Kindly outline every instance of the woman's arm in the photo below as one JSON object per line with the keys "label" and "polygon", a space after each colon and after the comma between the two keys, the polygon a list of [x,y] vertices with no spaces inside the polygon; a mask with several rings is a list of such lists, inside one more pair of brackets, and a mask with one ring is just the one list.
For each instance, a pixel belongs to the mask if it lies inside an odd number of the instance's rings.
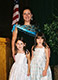
{"label": "woman's arm", "polygon": [[48,48],[45,49],[46,59],[46,63],[45,68],[43,72],[43,76],[46,76],[47,75],[47,71],[49,63],[49,59]]}
{"label": "woman's arm", "polygon": [[17,36],[17,28],[15,26],[15,29],[12,34],[12,55],[15,61],[15,43]]}

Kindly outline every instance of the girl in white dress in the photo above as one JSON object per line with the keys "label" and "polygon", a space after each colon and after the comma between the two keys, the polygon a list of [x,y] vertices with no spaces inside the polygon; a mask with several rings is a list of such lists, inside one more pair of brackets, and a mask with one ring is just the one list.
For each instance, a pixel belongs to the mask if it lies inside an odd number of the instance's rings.
{"label": "girl in white dress", "polygon": [[43,33],[39,32],[39,34],[38,32],[35,38],[35,44],[32,48],[32,54],[31,67],[30,66],[31,72],[30,71],[31,76],[31,80],[52,80],[52,76],[51,71],[49,64],[49,60],[48,47],[45,41],[45,38]]}
{"label": "girl in white dress", "polygon": [[[16,42],[15,47],[16,45],[16,50],[17,54],[15,56],[15,61],[10,71],[9,80],[29,80],[30,70],[30,55],[29,51],[26,51],[25,48],[26,45],[24,41],[23,42],[23,38],[22,36],[20,40],[19,38]],[[28,60],[28,64],[27,66],[27,62]]]}

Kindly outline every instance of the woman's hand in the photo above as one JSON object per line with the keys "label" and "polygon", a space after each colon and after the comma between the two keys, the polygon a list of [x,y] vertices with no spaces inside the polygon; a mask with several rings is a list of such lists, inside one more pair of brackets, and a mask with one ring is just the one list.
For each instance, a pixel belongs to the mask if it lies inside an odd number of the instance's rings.
{"label": "woman's hand", "polygon": [[47,70],[43,70],[43,71],[42,75],[45,76],[47,75]]}
{"label": "woman's hand", "polygon": [[15,62],[15,56],[16,55],[12,54],[14,60]]}

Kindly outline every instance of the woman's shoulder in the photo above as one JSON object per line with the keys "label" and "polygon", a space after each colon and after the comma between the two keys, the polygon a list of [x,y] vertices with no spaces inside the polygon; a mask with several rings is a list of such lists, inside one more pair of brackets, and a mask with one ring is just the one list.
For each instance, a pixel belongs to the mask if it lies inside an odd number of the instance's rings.
{"label": "woman's shoulder", "polygon": [[16,27],[18,30],[20,28],[24,28],[25,26],[26,25],[14,24],[12,28],[11,32],[15,31]]}
{"label": "woman's shoulder", "polygon": [[15,31],[16,28],[20,28],[18,27],[22,25],[19,24],[14,24],[12,28],[11,32]]}

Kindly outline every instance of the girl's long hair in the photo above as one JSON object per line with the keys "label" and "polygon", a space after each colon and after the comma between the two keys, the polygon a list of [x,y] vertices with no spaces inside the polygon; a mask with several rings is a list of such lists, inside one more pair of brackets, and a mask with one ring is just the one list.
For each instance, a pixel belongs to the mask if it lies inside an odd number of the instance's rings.
{"label": "girl's long hair", "polygon": [[42,32],[38,32],[35,37],[34,40],[34,45],[33,50],[35,50],[35,48],[37,45],[36,38],[37,40],[38,36],[42,38],[44,41],[43,40],[43,45],[44,47],[48,47],[47,42],[46,44],[46,39],[43,33]]}
{"label": "girl's long hair", "polygon": [[[16,46],[17,41],[20,40],[25,44],[27,44],[25,42],[23,37],[18,37],[15,42],[15,53],[17,53],[17,49],[18,50]],[[25,52],[25,54],[28,54],[30,52],[28,51],[30,50],[26,49],[26,45],[23,47],[23,49]]]}

